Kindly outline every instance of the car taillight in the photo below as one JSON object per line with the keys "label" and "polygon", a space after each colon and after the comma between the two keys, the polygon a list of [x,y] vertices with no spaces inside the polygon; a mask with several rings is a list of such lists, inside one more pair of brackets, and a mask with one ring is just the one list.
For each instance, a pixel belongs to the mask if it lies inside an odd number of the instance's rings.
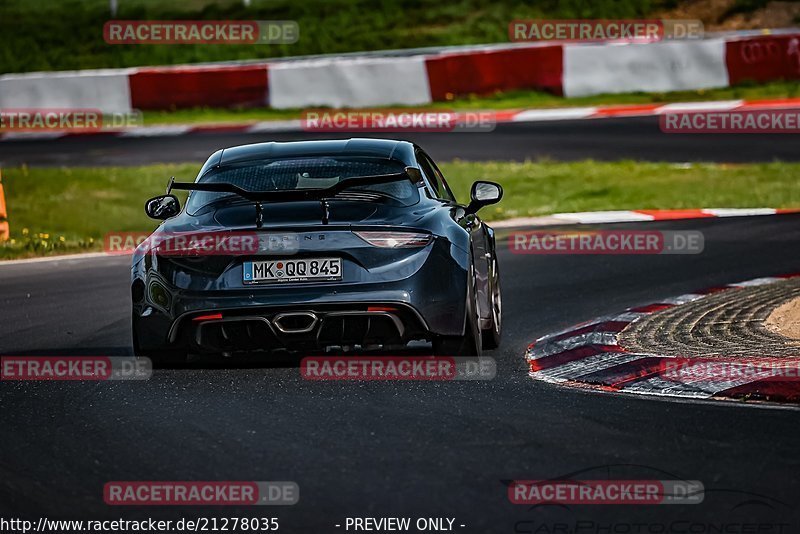
{"label": "car taillight", "polygon": [[421,247],[426,245],[431,242],[432,238],[431,234],[425,234],[409,232],[360,231],[356,231],[356,235],[373,246],[385,248],[400,248]]}

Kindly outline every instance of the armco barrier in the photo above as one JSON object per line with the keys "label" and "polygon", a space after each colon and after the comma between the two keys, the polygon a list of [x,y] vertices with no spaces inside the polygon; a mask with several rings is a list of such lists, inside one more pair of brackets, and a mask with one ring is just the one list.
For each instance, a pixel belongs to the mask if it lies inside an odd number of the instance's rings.
{"label": "armco barrier", "polygon": [[776,35],[732,36],[703,40],[672,41],[644,44],[618,43],[543,43],[486,47],[407,56],[329,57],[252,64],[166,67],[0,75],[0,109],[26,108],[97,109],[108,112],[128,112],[132,109],[172,109],[202,106],[227,107],[266,106],[275,108],[354,107],[425,104],[464,94],[482,94],[519,89],[542,89],[567,96],[643,91],[658,92],[724,87],[748,80],[761,82],[784,79],[800,79],[800,32]]}
{"label": "armco barrier", "polygon": [[454,95],[473,94],[489,94],[494,92],[521,89],[543,89],[560,95],[562,90],[562,45],[547,45],[508,49],[473,51],[429,56],[426,61],[431,96],[434,101],[445,101]]}
{"label": "armco barrier", "polygon": [[568,97],[607,93],[638,92],[662,92],[711,88],[728,86],[728,76],[725,63],[725,42],[721,38],[698,41],[675,41],[644,44],[616,43],[593,45],[565,45],[564,50],[564,95]]}
{"label": "armco barrier", "polygon": [[267,73],[267,64],[256,65],[216,66],[209,67],[147,68],[138,69],[130,75],[130,87],[132,106],[136,109],[156,109],[187,108],[207,106],[214,107],[263,107],[269,105]]}
{"label": "armco barrier", "polygon": [[269,80],[270,106],[276,108],[296,108],[320,106],[341,107],[363,107],[395,104],[414,105],[430,103],[431,97],[423,56],[388,58],[324,59],[274,63],[269,66]]}
{"label": "armco barrier", "polygon": [[726,63],[731,85],[747,81],[765,82],[775,80],[793,80],[800,79],[800,35],[777,35],[775,36],[765,36],[728,40],[726,44]]}
{"label": "armco barrier", "polygon": [[131,112],[131,98],[128,78],[133,69],[105,69],[101,70],[70,71],[0,75],[0,109],[30,109],[34,108],[69,109],[91,109],[106,112]]}

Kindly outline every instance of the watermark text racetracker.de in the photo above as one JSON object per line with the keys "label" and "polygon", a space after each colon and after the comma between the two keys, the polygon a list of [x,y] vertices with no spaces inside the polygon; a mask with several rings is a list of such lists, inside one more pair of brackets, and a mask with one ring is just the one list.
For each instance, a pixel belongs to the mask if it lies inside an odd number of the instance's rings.
{"label": "watermark text racetracker.de", "polygon": [[395,380],[414,381],[430,381],[493,380],[496,375],[496,361],[489,357],[405,356],[315,356],[304,358],[301,362],[300,371],[303,378],[314,381],[391,381]]}
{"label": "watermark text racetracker.de", "polygon": [[146,357],[72,356],[2,356],[0,360],[0,380],[5,381],[95,381],[118,380],[148,380],[152,375],[152,362]]}
{"label": "watermark text racetracker.de", "polygon": [[674,504],[700,504],[704,498],[703,484],[696,480],[521,480],[514,480],[508,487],[508,499],[514,504],[525,504],[529,505],[547,503],[595,505],[651,505]]}
{"label": "watermark text racetracker.de", "polygon": [[[183,232],[157,231],[153,233],[141,232],[109,232],[104,237],[104,250],[106,254],[130,254],[136,251],[143,253],[151,251],[162,256],[236,256],[247,255],[294,254],[299,251],[301,239],[300,234],[290,232],[268,233],[249,231],[212,231]],[[302,240],[307,240],[308,235],[304,235]]]}
{"label": "watermark text racetracker.de", "polygon": [[111,129],[121,129],[139,127],[143,124],[142,115],[140,111],[120,112],[104,112],[98,109],[22,108],[5,108],[0,110],[0,133],[15,132],[35,132],[60,131],[83,132],[98,132]]}
{"label": "watermark text racetracker.de", "polygon": [[659,116],[659,126],[662,132],[672,134],[704,134],[712,133],[725,134],[800,134],[800,110],[778,109],[776,110],[707,111],[665,113]]}
{"label": "watermark text racetracker.de", "polygon": [[514,42],[535,41],[599,41],[620,40],[636,42],[655,42],[664,40],[687,39],[701,39],[704,34],[704,26],[701,20],[620,19],[616,20],[580,19],[570,19],[566,20],[515,20],[510,23],[508,29],[509,40]]}
{"label": "watermark text racetracker.de", "polygon": [[512,253],[521,254],[558,255],[558,254],[595,255],[697,254],[702,253],[704,246],[704,237],[701,231],[617,230],[537,230],[512,232],[507,240]]}
{"label": "watermark text racetracker.de", "polygon": [[145,45],[164,44],[292,44],[299,40],[299,26],[296,21],[286,20],[264,21],[233,21],[189,20],[173,21],[111,20],[104,25],[103,34],[105,42],[109,44],[141,44]]}
{"label": "watermark text racetracker.de", "polygon": [[800,360],[796,358],[765,359],[759,358],[739,358],[732,356],[728,357],[703,358],[669,357],[662,360],[659,375],[664,379],[680,383],[717,382],[735,382],[745,380],[769,380],[773,382],[789,382],[800,381]]}
{"label": "watermark text racetracker.de", "polygon": [[106,505],[119,506],[157,505],[162,506],[238,506],[295,505],[299,500],[299,486],[293,481],[114,481],[104,484],[103,497]]}
{"label": "watermark text racetracker.de", "polygon": [[405,110],[307,110],[302,113],[301,126],[304,131],[325,132],[355,132],[368,131],[391,132],[489,132],[494,130],[496,125],[496,113],[485,111],[436,111],[403,109]]}

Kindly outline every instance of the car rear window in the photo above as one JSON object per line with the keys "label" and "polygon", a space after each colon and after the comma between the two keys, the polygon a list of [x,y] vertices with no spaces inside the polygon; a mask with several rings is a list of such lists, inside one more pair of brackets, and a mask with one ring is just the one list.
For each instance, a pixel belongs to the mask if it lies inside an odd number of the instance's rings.
{"label": "car rear window", "polygon": [[[405,165],[398,161],[381,158],[367,157],[358,158],[314,157],[276,160],[249,161],[245,163],[214,169],[199,179],[200,183],[230,183],[250,191],[278,191],[328,188],[342,181],[358,177],[400,173],[404,171]],[[374,192],[405,203],[416,199],[418,195],[416,187],[407,179],[401,179],[396,182],[382,184],[356,185],[344,191],[358,190]],[[208,204],[227,197],[240,198],[233,194],[209,192],[193,191],[188,199],[187,208],[191,213]]]}

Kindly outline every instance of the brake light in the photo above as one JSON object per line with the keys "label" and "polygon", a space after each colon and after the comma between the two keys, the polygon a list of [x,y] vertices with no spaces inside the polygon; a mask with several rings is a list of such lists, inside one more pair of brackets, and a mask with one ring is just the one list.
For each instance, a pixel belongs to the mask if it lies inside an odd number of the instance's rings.
{"label": "brake light", "polygon": [[354,233],[368,243],[376,247],[389,248],[402,248],[421,247],[425,246],[431,242],[432,238],[431,234],[426,234],[410,232],[395,232],[373,231],[359,231]]}

